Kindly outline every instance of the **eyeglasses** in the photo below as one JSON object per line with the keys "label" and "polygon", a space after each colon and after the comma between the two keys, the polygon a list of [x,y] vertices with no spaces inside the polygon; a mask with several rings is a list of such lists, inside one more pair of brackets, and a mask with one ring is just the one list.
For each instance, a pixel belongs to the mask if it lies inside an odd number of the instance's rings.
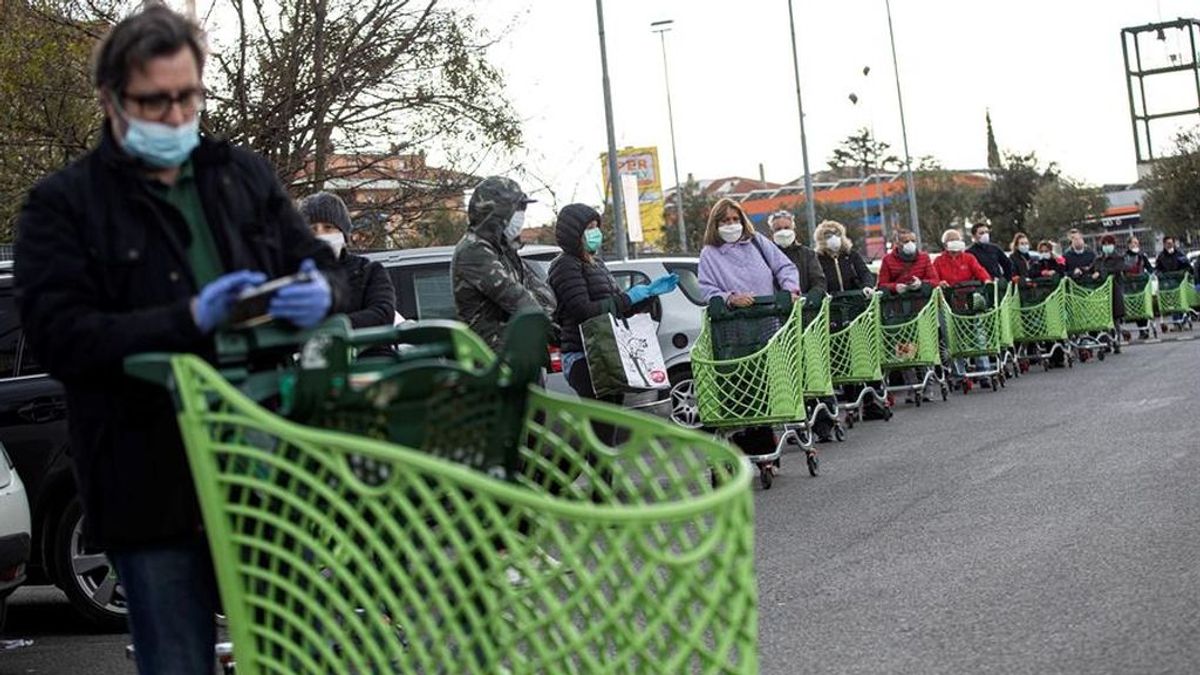
{"label": "eyeglasses", "polygon": [[174,95],[164,92],[159,92],[147,94],[123,94],[122,98],[127,101],[131,101],[138,106],[137,111],[143,116],[150,119],[161,120],[165,119],[175,104],[179,104],[181,112],[188,116],[204,111],[206,102],[206,91],[200,87],[182,91]]}

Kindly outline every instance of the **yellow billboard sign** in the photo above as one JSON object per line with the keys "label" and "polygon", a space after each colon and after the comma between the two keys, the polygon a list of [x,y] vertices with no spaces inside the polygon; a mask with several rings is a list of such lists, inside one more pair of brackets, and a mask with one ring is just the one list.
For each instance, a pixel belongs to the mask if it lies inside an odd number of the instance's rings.
{"label": "yellow billboard sign", "polygon": [[[628,148],[618,151],[617,164],[618,175],[633,175],[637,177],[639,210],[644,241],[652,246],[661,246],[664,242],[663,238],[664,220],[664,198],[657,151],[657,147],[641,147],[639,148]],[[601,161],[606,197],[608,198],[610,189],[607,153],[601,153]]]}

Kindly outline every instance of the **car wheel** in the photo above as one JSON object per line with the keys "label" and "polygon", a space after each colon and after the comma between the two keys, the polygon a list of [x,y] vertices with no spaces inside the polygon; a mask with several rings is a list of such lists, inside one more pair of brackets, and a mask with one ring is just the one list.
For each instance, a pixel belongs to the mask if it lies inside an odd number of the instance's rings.
{"label": "car wheel", "polygon": [[695,429],[702,426],[699,414],[694,382],[690,367],[684,366],[671,373],[671,383],[670,393],[672,421],[683,427]]}
{"label": "car wheel", "polygon": [[78,499],[72,499],[64,509],[55,532],[54,554],[56,558],[56,567],[59,572],[58,585],[66,594],[73,609],[88,622],[98,629],[109,631],[127,631],[127,609],[123,590],[117,578],[115,569],[103,551],[87,546],[83,538],[83,511]]}

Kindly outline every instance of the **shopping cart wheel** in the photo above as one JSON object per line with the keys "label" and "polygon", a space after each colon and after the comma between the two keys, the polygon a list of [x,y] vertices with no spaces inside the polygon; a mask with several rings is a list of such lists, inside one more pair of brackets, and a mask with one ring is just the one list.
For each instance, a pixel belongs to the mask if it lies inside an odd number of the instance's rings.
{"label": "shopping cart wheel", "polygon": [[969,394],[973,386],[971,379],[964,378],[962,382],[962,391],[964,395]]}
{"label": "shopping cart wheel", "polygon": [[1099,361],[1103,362],[1105,359],[1106,354],[1106,350],[1102,349],[1099,349],[1097,353],[1097,357]]}
{"label": "shopping cart wheel", "polygon": [[941,395],[943,402],[948,401],[949,391],[949,387],[944,383],[940,387],[941,391]]}
{"label": "shopping cart wheel", "polygon": [[846,435],[846,431],[844,427],[840,424],[835,424],[833,431],[834,436],[837,442],[844,442]]}
{"label": "shopping cart wheel", "polygon": [[1114,341],[1113,349],[1115,354],[1120,354],[1122,350],[1122,342],[1119,340]]}
{"label": "shopping cart wheel", "polygon": [[998,375],[992,377],[991,382],[991,390],[993,394],[1003,386],[1004,378]]}
{"label": "shopping cart wheel", "polygon": [[762,464],[760,467],[760,481],[761,485],[764,490],[769,490],[773,483],[774,472],[772,466],[769,464]]}
{"label": "shopping cart wheel", "polygon": [[914,403],[917,408],[921,408],[924,395],[923,390],[914,391]]}
{"label": "shopping cart wheel", "polygon": [[815,452],[809,452],[807,455],[807,465],[810,476],[817,477],[819,473],[819,460]]}
{"label": "shopping cart wheel", "polygon": [[889,422],[893,417],[894,413],[891,407],[885,407],[884,410],[883,418],[885,422]]}

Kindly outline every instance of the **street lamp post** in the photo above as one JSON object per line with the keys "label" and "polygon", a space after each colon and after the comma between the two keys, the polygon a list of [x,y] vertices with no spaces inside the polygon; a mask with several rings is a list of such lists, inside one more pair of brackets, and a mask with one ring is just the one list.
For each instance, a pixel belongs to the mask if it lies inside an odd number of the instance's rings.
{"label": "street lamp post", "polygon": [[804,177],[806,212],[808,223],[809,244],[815,245],[815,235],[816,221],[814,194],[808,158],[803,105],[800,80],[797,43],[792,0],[788,0],[788,8],[795,79],[801,137],[801,146]]}
{"label": "street lamp post", "polygon": [[893,24],[890,8],[890,0],[885,0],[896,84],[905,158],[906,176],[911,225],[919,247],[922,242],[921,229],[919,223],[915,188],[908,143],[904,110],[896,51]]}
{"label": "street lamp post", "polygon": [[609,189],[612,199],[614,232],[616,241],[616,253],[619,259],[628,259],[628,247],[623,219],[623,198],[621,181],[617,171],[617,154],[610,84],[608,70],[602,0],[597,0],[596,5],[602,69],[602,81],[607,130]]}
{"label": "street lamp post", "polygon": [[664,65],[664,74],[671,144],[672,161],[675,184],[675,200],[681,251],[686,252],[688,246],[686,224],[685,226],[682,189],[679,177],[675,135],[673,121],[673,112],[669,80],[669,72],[667,56],[665,45],[665,33],[670,31],[674,20],[664,20],[651,23],[652,32],[659,33]]}

